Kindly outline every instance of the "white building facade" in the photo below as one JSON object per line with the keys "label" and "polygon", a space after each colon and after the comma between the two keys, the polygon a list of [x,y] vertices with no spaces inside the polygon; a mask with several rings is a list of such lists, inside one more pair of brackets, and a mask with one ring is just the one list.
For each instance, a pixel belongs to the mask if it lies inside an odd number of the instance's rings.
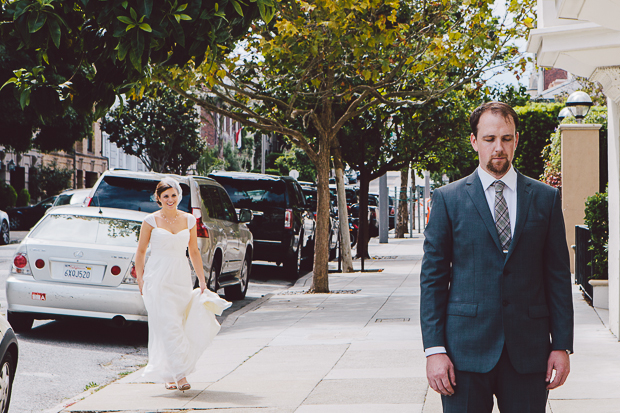
{"label": "white building facade", "polygon": [[538,0],[538,28],[531,31],[528,43],[528,51],[536,54],[537,64],[541,67],[561,68],[579,76],[600,82],[603,87],[603,93],[607,96],[608,114],[609,243],[609,317],[608,324],[614,334],[620,338],[620,18],[620,0]]}

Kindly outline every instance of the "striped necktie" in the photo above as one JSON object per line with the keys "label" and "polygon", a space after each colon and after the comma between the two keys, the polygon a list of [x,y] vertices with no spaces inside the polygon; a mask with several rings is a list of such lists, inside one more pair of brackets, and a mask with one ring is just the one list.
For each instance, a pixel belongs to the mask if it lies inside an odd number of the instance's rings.
{"label": "striped necktie", "polygon": [[506,200],[503,194],[503,192],[505,185],[502,181],[496,180],[493,184],[495,191],[495,223],[502,249],[506,252],[510,246],[511,240],[511,230],[509,213]]}

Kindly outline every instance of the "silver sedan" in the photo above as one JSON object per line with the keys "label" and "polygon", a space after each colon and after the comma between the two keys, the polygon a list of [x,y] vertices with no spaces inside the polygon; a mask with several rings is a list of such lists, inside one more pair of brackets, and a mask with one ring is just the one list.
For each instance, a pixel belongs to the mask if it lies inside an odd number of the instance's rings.
{"label": "silver sedan", "polygon": [[34,319],[52,319],[73,316],[107,319],[123,324],[127,321],[147,321],[147,314],[135,279],[134,259],[141,223],[146,213],[135,211],[106,208],[88,208],[65,206],[54,208],[34,227],[17,248],[6,287],[8,306],[8,319],[16,333],[30,330]]}

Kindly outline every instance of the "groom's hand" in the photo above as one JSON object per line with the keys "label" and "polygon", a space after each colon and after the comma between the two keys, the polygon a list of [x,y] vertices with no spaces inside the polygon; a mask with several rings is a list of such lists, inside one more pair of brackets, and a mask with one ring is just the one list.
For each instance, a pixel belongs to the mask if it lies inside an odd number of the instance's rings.
{"label": "groom's hand", "polygon": [[427,377],[430,387],[437,392],[445,396],[450,396],[454,394],[454,386],[456,385],[455,376],[455,371],[454,366],[447,354],[442,353],[440,354],[435,354],[427,357],[426,372],[427,370]]}
{"label": "groom's hand", "polygon": [[[570,361],[569,356],[565,350],[555,350],[550,353],[548,360],[546,380],[549,383],[547,387],[548,390],[554,389],[563,385],[570,371]],[[552,381],[551,380],[553,369],[556,373]]]}

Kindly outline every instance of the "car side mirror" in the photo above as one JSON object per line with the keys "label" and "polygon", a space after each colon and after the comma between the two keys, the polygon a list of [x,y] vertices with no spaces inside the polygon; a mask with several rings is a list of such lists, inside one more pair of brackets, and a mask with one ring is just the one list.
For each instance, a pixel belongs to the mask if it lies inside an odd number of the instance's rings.
{"label": "car side mirror", "polygon": [[244,208],[241,208],[239,214],[239,222],[243,223],[247,223],[251,221],[253,217],[252,211],[248,209]]}

